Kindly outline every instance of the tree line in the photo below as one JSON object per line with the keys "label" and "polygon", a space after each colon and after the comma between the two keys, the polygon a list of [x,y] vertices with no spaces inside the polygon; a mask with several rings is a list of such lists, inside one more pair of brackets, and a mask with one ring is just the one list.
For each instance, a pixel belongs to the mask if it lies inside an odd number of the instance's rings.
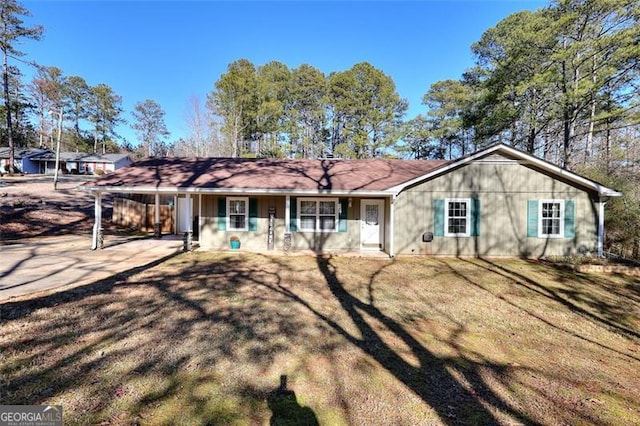
{"label": "tree line", "polygon": [[[164,139],[168,134],[164,121],[164,111],[154,100],[147,100],[137,103],[132,114],[133,121],[129,122],[125,119],[121,96],[106,83],[91,85],[81,76],[68,76],[58,67],[40,65],[32,61],[23,60],[25,53],[17,49],[24,39],[40,40],[44,32],[44,27],[37,25],[29,27],[25,25],[24,18],[30,16],[30,12],[16,0],[3,0],[0,4],[0,46],[3,62],[3,87],[0,111],[4,119],[0,125],[1,145],[10,147],[10,165],[14,165],[15,147],[38,147],[54,149],[56,129],[60,133],[62,149],[82,152],[109,153],[125,151],[135,154],[160,155],[168,153]],[[122,139],[117,133],[117,125],[128,123],[139,133],[140,144],[136,146]],[[9,65],[9,59],[35,69],[34,75],[30,81],[24,82],[24,76],[19,66]]]}
{"label": "tree line", "polygon": [[638,135],[640,93],[638,89],[640,65],[640,3],[632,0],[558,0],[542,10],[513,13],[485,32],[471,48],[476,58],[475,66],[465,72],[461,79],[440,81],[432,85],[422,100],[430,108],[427,114],[412,120],[413,138],[409,141],[417,155],[458,156],[484,145],[500,142],[509,144],[570,169],[579,164],[597,159],[610,163],[620,161],[618,149],[637,151],[633,141]]}
{"label": "tree line", "polygon": [[[427,113],[407,119],[408,102],[398,94],[393,78],[366,61],[327,75],[308,63],[292,69],[277,60],[256,67],[248,58],[231,62],[204,100],[196,97],[189,99],[188,136],[169,143],[164,111],[158,103],[150,99],[137,103],[129,121],[123,117],[122,97],[104,82],[91,86],[80,76],[67,76],[57,67],[38,66],[33,80],[24,84],[19,68],[7,65],[7,59],[24,55],[15,48],[22,38],[40,39],[43,27],[25,28],[20,17],[30,13],[15,0],[6,0],[1,4],[4,98],[2,136],[3,144],[51,146],[57,118],[62,114],[64,141],[68,148],[106,152],[123,149],[146,155],[246,156],[370,158],[388,156],[418,158],[456,158],[495,142],[507,143],[570,169],[597,160],[610,165],[638,162],[637,142],[640,118],[639,62],[640,54],[640,5],[634,0],[554,0],[545,8],[511,14],[486,32],[471,47],[476,63],[457,80],[451,79],[433,83],[422,97]],[[138,133],[139,145],[121,139],[115,129],[126,122]]]}

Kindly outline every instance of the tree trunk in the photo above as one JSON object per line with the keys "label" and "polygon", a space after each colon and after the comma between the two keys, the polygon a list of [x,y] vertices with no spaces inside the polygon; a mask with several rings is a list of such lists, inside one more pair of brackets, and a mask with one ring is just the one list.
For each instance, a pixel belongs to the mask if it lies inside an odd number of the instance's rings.
{"label": "tree trunk", "polygon": [[563,61],[562,65],[563,81],[563,85],[562,89],[564,98],[563,103],[563,135],[562,158],[562,168],[569,169],[571,165],[571,159],[572,139],[574,131],[573,114],[573,109],[569,99],[569,92],[566,80],[567,79],[566,72],[566,62]]}
{"label": "tree trunk", "polygon": [[[14,107],[15,123],[19,130],[20,126],[20,106],[18,101],[17,101],[13,103]],[[20,147],[24,146],[24,138],[18,136],[17,145]],[[19,88],[16,86],[15,90],[14,99],[18,100],[19,98]],[[19,131],[17,135],[20,135]]]}
{"label": "tree trunk", "polygon": [[610,153],[611,143],[611,136],[610,121],[608,118],[606,121],[607,124],[606,133],[605,139],[606,137],[606,147],[605,151],[606,155],[606,168],[608,174],[611,170],[611,157]]}
{"label": "tree trunk", "polygon": [[[9,172],[14,173],[15,150],[14,145],[12,125],[11,109],[10,107],[8,66],[6,49],[3,49],[3,83],[5,102],[5,110],[7,131],[7,135],[9,151]],[[4,29],[6,32],[6,23]]]}
{"label": "tree trunk", "polygon": [[[587,137],[585,151],[585,162],[591,157],[593,146],[593,138],[594,126],[596,110],[596,97],[594,92],[592,92],[591,101],[589,120],[589,124]],[[596,56],[594,55],[592,66],[592,82],[595,86],[597,82],[596,71],[595,73],[596,63]]]}
{"label": "tree trunk", "polygon": [[569,106],[565,104],[563,110],[563,146],[562,163],[562,167],[565,169],[569,168],[570,164],[570,157],[571,139],[570,135],[571,131],[570,120]]}
{"label": "tree trunk", "polygon": [[535,143],[536,131],[535,127],[532,126],[529,133],[527,141],[527,145],[526,149],[528,153],[533,154],[534,154],[535,148]]}

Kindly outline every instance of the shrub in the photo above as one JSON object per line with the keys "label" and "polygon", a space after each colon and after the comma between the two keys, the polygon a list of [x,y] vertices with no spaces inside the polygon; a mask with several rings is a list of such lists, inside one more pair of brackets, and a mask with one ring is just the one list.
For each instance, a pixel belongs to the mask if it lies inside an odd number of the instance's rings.
{"label": "shrub", "polygon": [[94,174],[100,176],[104,175],[104,170],[100,169],[96,169],[95,171],[94,169]]}

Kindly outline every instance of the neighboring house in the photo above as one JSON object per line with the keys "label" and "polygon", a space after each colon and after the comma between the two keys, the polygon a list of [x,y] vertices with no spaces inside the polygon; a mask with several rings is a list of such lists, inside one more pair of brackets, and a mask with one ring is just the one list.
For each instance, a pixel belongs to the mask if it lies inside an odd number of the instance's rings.
{"label": "neighboring house", "polygon": [[[21,173],[39,173],[39,167],[38,162],[34,161],[34,157],[49,153],[50,151],[46,149],[22,148],[14,148],[14,167]],[[10,151],[8,147],[2,147],[0,150],[0,172],[4,173],[7,171],[7,167],[10,163]]]}
{"label": "neighboring house", "polygon": [[[109,173],[131,164],[132,162],[129,156],[122,154],[97,154],[70,152],[60,152],[59,164],[60,169],[70,173],[93,174],[97,170],[102,170],[106,173]],[[55,170],[55,166],[56,156],[55,152],[49,151],[43,154],[33,157],[33,161],[37,162],[39,166],[38,172],[44,174],[53,174]]]}
{"label": "neighboring house", "polygon": [[[136,193],[174,195],[178,233],[193,231],[192,224],[197,225],[200,246],[209,249],[227,249],[231,235],[238,237],[244,250],[257,251],[269,250],[362,251],[383,251],[390,255],[505,256],[536,257],[546,255],[602,254],[604,235],[604,204],[612,197],[621,196],[619,192],[505,145],[496,145],[463,158],[451,161],[403,160],[301,160],[202,158],[161,158],[144,160],[88,184],[82,188],[95,193],[98,207],[103,193]],[[101,208],[97,208],[95,234],[101,225]]]}

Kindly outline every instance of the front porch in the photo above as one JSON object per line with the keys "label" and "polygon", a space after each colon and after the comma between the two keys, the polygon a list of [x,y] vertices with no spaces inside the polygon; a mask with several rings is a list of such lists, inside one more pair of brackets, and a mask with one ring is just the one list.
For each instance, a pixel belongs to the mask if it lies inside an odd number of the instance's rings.
{"label": "front porch", "polygon": [[[149,204],[144,214],[132,219],[141,221],[136,229],[148,229],[151,222],[156,237],[168,234],[183,235],[203,250],[231,251],[230,239],[239,240],[239,251],[268,252],[280,251],[288,253],[325,254],[348,254],[393,256],[392,220],[393,212],[392,197],[345,197],[292,194],[283,195],[223,193],[218,194],[179,192],[178,193],[146,194],[147,199],[153,200],[153,204]],[[102,216],[101,193],[95,193],[96,203],[93,250],[99,247]],[[121,213],[114,210],[114,224]]]}

